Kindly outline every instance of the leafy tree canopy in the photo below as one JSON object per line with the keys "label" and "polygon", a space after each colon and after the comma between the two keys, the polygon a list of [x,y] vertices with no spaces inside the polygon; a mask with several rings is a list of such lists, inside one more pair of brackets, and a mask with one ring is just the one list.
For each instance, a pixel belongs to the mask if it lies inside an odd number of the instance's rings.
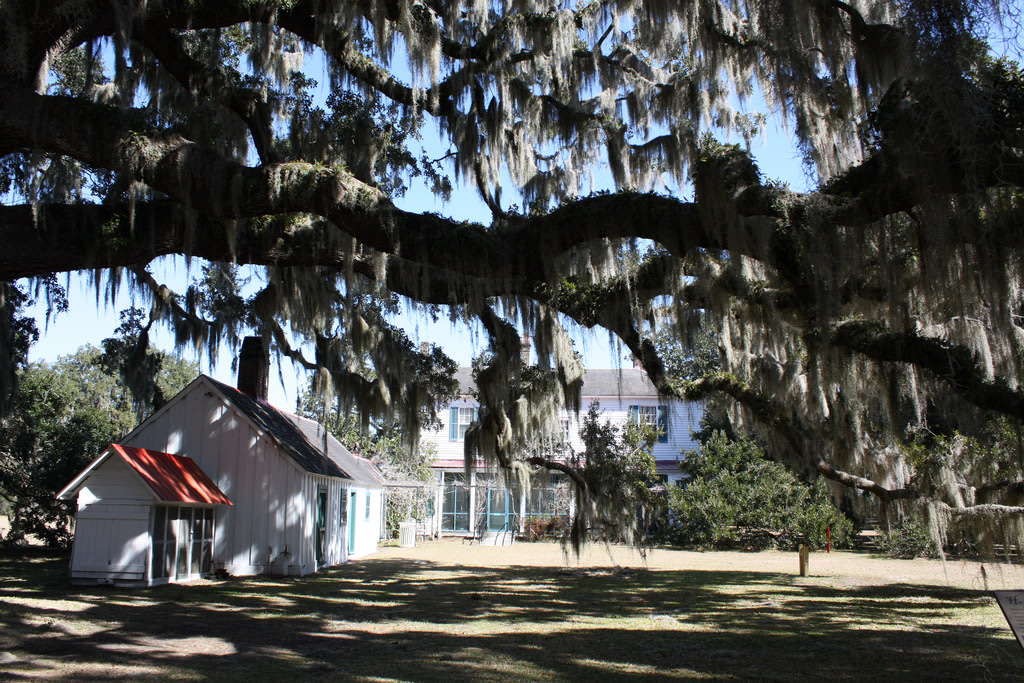
{"label": "leafy tree canopy", "polygon": [[[110,370],[104,351],[86,344],[73,354],[62,357],[53,363],[30,363],[18,373],[19,390],[10,414],[0,419],[0,498],[8,502],[12,528],[4,541],[16,542],[31,534],[52,545],[65,545],[71,541],[69,521],[74,507],[55,499],[55,494],[110,444],[125,435],[138,424],[137,403],[117,372]],[[149,351],[155,358],[149,361],[162,369],[155,380],[172,394],[182,389],[198,372],[198,365]]]}
{"label": "leafy tree canopy", "polygon": [[[45,282],[56,271],[89,270],[101,290],[127,282],[184,344],[213,351],[250,328],[274,341],[279,352],[318,372],[322,389],[350,397],[365,415],[399,415],[412,433],[434,402],[436,350],[413,348],[385,320],[395,305],[483,322],[495,359],[481,394],[490,417],[470,446],[508,468],[519,458],[513,446],[553,421],[552,405],[577,406],[582,371],[563,326],[605,327],[634,353],[666,396],[728,395],[737,421],[757,426],[797,463],[887,501],[924,500],[938,518],[1000,519],[1021,513],[1021,483],[968,476],[947,458],[955,491],[918,480],[904,447],[922,433],[971,432],[999,413],[1016,425],[1024,417],[1021,261],[1024,166],[1024,77],[1016,64],[990,56],[982,37],[1017,22],[997,0],[639,0],[549,3],[410,0],[257,0],[177,3],[9,0],[0,9],[0,185],[9,199],[0,209],[0,280]],[[719,140],[748,140],[763,123],[742,106],[759,98],[791,129],[819,186],[805,194],[764,178],[743,148]],[[667,300],[673,323],[685,326],[690,310],[706,311],[718,341],[722,370],[675,382],[656,351],[651,324]],[[420,180],[442,196],[458,181],[473,184],[494,215],[488,226],[397,208],[395,198]],[[532,332],[551,400],[523,411],[517,326]],[[147,269],[153,258],[178,254],[207,265],[188,292],[169,291]],[[307,53],[323,57],[330,95],[321,107],[300,64]],[[606,168],[618,191],[592,194],[590,173]],[[429,131],[447,147],[426,157],[413,142]],[[235,263],[255,267],[254,280],[243,289]],[[0,336],[4,358],[17,353],[7,332]],[[511,183],[518,209],[500,191]]]}

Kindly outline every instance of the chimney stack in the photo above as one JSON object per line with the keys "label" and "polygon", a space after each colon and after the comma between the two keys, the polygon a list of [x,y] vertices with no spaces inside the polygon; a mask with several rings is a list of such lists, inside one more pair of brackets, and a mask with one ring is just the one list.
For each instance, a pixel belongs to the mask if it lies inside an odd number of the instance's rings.
{"label": "chimney stack", "polygon": [[237,386],[238,390],[265,402],[268,395],[268,385],[270,369],[269,349],[263,337],[250,336],[244,339],[241,348],[238,361],[238,373]]}
{"label": "chimney stack", "polygon": [[638,357],[634,355],[633,358],[633,368],[636,369],[644,369],[640,359]]}
{"label": "chimney stack", "polygon": [[530,364],[530,360],[532,337],[528,334],[523,334],[521,337],[521,343],[520,352],[522,364],[526,366]]}

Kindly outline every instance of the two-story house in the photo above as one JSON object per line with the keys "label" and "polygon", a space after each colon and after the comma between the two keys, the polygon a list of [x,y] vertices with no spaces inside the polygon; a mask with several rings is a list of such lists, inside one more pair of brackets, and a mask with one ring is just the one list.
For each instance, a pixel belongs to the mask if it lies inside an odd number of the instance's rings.
{"label": "two-story house", "polygon": [[[521,531],[530,518],[570,514],[573,504],[571,488],[561,474],[544,472],[534,475],[529,491],[508,487],[503,477],[492,469],[482,467],[467,476],[464,465],[465,433],[476,416],[478,405],[473,396],[474,384],[470,368],[462,367],[456,374],[461,389],[459,399],[440,411],[443,424],[439,430],[423,432],[422,440],[433,444],[438,452],[434,465],[437,487],[428,524],[430,532],[444,536]],[[702,404],[662,399],[642,368],[623,368],[619,369],[594,369],[586,371],[582,391],[583,412],[594,402],[598,403],[603,418],[623,427],[630,421],[649,424],[658,428],[660,434],[653,451],[659,477],[663,482],[674,483],[682,479],[678,463],[683,452],[698,446],[690,433],[698,427],[702,413]],[[584,448],[580,432],[583,416],[564,410],[561,418],[564,444],[578,453]]]}

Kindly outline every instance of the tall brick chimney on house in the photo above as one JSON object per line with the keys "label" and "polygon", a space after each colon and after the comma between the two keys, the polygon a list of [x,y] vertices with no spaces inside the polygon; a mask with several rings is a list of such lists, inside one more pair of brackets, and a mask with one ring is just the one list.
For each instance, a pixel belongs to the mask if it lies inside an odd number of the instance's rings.
{"label": "tall brick chimney on house", "polygon": [[238,361],[238,371],[237,386],[238,390],[263,401],[267,401],[270,368],[269,349],[263,337],[250,336],[244,339],[241,348]]}

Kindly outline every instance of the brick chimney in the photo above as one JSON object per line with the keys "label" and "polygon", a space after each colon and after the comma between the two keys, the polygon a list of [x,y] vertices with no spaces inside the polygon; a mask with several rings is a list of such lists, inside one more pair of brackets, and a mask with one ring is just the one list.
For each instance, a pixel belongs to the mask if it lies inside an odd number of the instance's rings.
{"label": "brick chimney", "polygon": [[521,339],[520,353],[523,366],[529,365],[531,352],[532,338],[530,334],[522,334]]}
{"label": "brick chimney", "polygon": [[244,339],[241,348],[238,361],[238,373],[237,386],[238,390],[263,401],[267,401],[270,368],[269,349],[263,337],[250,336]]}

